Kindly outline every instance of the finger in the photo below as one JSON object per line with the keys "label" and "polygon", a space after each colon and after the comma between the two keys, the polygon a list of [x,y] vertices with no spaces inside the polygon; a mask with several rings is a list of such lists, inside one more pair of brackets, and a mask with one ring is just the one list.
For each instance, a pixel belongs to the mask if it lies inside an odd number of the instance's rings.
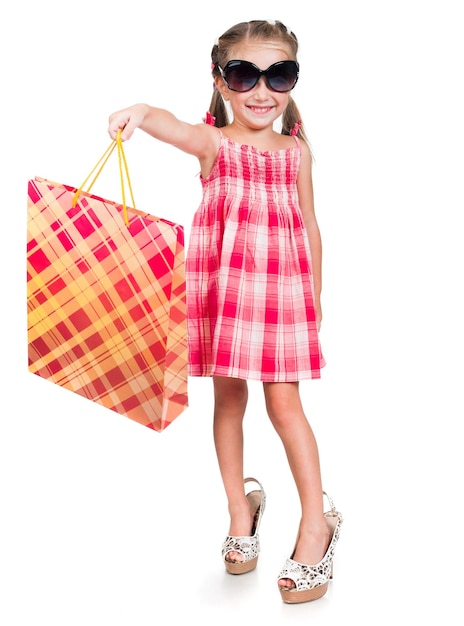
{"label": "finger", "polygon": [[130,125],[131,124],[126,124],[126,125],[119,128],[122,130],[121,137],[121,141],[125,141],[131,138],[135,129],[135,128]]}
{"label": "finger", "polygon": [[112,124],[111,121],[108,127],[108,132],[111,138],[114,140],[116,139],[119,129],[120,131],[119,125]]}
{"label": "finger", "polygon": [[108,131],[112,139],[116,139],[118,132],[122,129],[121,138],[123,141],[129,139],[133,133],[133,129],[130,128],[130,120],[126,117],[122,118],[116,114],[112,114],[109,119],[109,124]]}

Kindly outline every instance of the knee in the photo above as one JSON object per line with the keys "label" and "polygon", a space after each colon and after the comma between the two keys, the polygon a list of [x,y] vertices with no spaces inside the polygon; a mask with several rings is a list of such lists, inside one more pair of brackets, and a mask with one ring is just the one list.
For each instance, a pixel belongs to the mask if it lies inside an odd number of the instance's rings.
{"label": "knee", "polygon": [[237,379],[223,378],[214,380],[215,398],[215,406],[217,410],[231,410],[244,412],[248,399],[248,390],[246,381]]}
{"label": "knee", "polygon": [[294,420],[294,416],[288,406],[283,403],[270,401],[270,402],[266,403],[266,407],[269,418],[274,427],[278,431],[287,428],[289,424]]}
{"label": "knee", "polygon": [[288,384],[282,384],[277,386],[267,387],[265,395],[266,401],[266,409],[269,417],[273,425],[277,431],[284,429],[291,424],[302,415],[302,408],[297,389],[295,386]]}

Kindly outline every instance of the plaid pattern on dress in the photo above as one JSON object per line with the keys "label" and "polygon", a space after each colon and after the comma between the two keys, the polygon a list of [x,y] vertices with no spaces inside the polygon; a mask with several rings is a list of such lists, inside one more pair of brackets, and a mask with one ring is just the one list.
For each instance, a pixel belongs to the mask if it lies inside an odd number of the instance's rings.
{"label": "plaid pattern on dress", "polygon": [[217,375],[273,382],[288,382],[320,377],[320,370],[325,363],[322,355],[316,326],[309,242],[298,200],[297,179],[301,155],[297,137],[295,147],[285,150],[262,152],[251,146],[238,144],[221,134],[220,149],[214,166],[208,177],[202,180],[203,198],[193,220],[186,262],[189,351],[189,373],[193,376]]}
{"label": "plaid pattern on dress", "polygon": [[82,191],[77,206],[72,206],[75,188],[36,178],[28,183],[28,338],[29,368],[31,372],[160,432],[166,427],[187,407],[187,336],[183,226],[128,208],[129,228],[124,223],[122,206]]}

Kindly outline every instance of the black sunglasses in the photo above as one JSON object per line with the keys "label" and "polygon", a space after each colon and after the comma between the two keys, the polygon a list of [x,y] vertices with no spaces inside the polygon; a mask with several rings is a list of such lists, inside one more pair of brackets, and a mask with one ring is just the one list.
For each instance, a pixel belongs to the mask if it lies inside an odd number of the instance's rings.
{"label": "black sunglasses", "polygon": [[229,89],[238,92],[247,92],[254,88],[258,83],[261,76],[264,76],[267,84],[270,89],[277,92],[288,92],[294,88],[298,79],[299,73],[299,67],[297,62],[293,60],[287,60],[278,62],[271,65],[265,70],[261,70],[254,64],[250,62],[242,60],[230,60],[224,68],[218,67],[221,75]]}

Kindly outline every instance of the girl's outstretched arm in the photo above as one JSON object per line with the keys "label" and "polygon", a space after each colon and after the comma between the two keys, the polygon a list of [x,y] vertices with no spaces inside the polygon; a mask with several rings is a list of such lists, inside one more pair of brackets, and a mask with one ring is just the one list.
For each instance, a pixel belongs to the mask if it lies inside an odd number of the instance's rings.
{"label": "girl's outstretched arm", "polygon": [[132,136],[135,129],[139,128],[159,140],[172,145],[187,153],[191,154],[197,157],[202,165],[202,170],[214,161],[219,145],[219,134],[215,128],[203,123],[194,125],[181,121],[168,111],[145,104],[137,104],[113,113],[110,117],[108,131],[112,139],[115,139],[119,130],[123,130],[121,137],[124,142]]}

